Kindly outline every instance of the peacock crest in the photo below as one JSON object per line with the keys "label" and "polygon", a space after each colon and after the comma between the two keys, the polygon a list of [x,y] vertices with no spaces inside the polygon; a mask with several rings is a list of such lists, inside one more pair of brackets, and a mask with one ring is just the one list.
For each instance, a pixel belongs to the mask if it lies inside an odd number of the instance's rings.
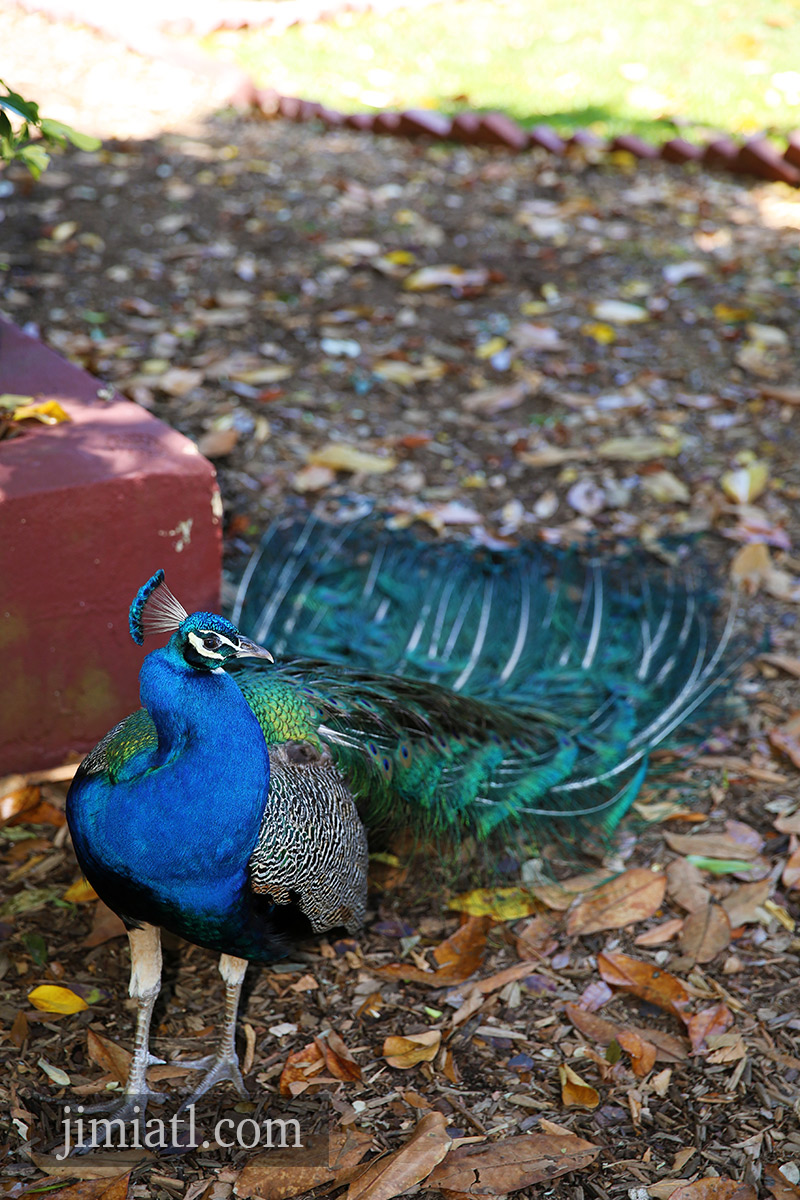
{"label": "peacock crest", "polygon": [[171,592],[165,582],[165,572],[160,568],[139,590],[129,610],[129,627],[132,638],[137,645],[142,645],[145,637],[156,634],[173,633],[188,618],[188,613]]}

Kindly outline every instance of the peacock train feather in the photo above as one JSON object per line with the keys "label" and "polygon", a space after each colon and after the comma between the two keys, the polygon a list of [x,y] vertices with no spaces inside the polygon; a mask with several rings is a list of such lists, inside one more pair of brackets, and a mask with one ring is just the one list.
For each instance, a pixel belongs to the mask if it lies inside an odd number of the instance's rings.
{"label": "peacock train feather", "polygon": [[[409,531],[390,531],[380,517],[372,513],[333,525],[312,514],[275,523],[241,577],[232,617],[243,630],[272,647],[280,664],[268,687],[285,678],[302,687],[316,711],[316,734],[348,776],[367,827],[382,820],[428,833],[474,834],[483,839],[499,828],[521,827],[529,834],[579,836],[613,829],[633,802],[646,771],[649,753],[693,717],[731,676],[742,657],[732,646],[733,608],[721,623],[714,594],[692,583],[686,562],[671,567],[641,550],[614,557],[560,550],[530,541],[515,549],[492,549],[466,542],[425,542]],[[263,674],[249,666],[232,669],[251,706],[258,712]]]}

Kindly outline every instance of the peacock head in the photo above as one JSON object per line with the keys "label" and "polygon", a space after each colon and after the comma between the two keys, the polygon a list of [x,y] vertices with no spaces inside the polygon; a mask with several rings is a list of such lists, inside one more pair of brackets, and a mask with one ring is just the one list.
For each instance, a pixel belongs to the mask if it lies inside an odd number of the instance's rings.
{"label": "peacock head", "polygon": [[140,589],[131,606],[129,616],[129,628],[133,640],[140,646],[147,635],[172,633],[170,644],[189,667],[202,672],[221,668],[231,661],[244,658],[260,658],[274,661],[269,651],[243,636],[235,626],[223,617],[209,612],[195,612],[190,616],[164,583],[164,570],[159,570]]}

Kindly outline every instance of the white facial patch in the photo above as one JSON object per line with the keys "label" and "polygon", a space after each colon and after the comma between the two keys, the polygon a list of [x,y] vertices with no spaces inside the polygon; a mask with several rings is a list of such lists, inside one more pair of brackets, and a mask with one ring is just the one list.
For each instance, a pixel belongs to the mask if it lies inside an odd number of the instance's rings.
{"label": "white facial patch", "polygon": [[[199,654],[206,658],[218,661],[224,661],[225,656],[223,654],[213,651],[206,647],[200,636],[190,631],[187,635],[189,640]],[[228,645],[232,645],[231,642],[220,635],[220,641],[225,641]]]}

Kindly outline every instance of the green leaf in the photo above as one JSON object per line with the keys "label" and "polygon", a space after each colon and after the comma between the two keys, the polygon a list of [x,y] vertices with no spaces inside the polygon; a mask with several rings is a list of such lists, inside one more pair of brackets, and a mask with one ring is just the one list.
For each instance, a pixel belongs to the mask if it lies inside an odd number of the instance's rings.
{"label": "green leaf", "polygon": [[50,160],[49,154],[45,151],[41,145],[34,144],[22,147],[16,154],[25,164],[33,177],[38,179],[43,171],[47,168]]}
{"label": "green leaf", "polygon": [[6,108],[14,112],[21,117],[27,122],[34,124],[38,124],[39,120],[38,105],[34,102],[25,101],[23,97],[9,90],[6,96],[0,96],[0,107]]}
{"label": "green leaf", "polygon": [[34,932],[23,935],[23,942],[35,964],[40,967],[44,966],[48,959],[48,952],[46,943],[41,934]]}
{"label": "green leaf", "polygon": [[13,132],[11,124],[5,112],[0,109],[0,138],[10,141],[13,136]]}
{"label": "green leaf", "polygon": [[66,139],[77,148],[84,151],[94,151],[100,148],[101,142],[98,138],[79,132],[62,122],[48,118],[43,118],[40,123],[40,129],[43,136],[63,144]]}
{"label": "green leaf", "polygon": [[740,860],[729,860],[715,859],[697,855],[686,855],[686,861],[702,870],[705,870],[713,874],[731,874],[750,871],[757,864]]}

